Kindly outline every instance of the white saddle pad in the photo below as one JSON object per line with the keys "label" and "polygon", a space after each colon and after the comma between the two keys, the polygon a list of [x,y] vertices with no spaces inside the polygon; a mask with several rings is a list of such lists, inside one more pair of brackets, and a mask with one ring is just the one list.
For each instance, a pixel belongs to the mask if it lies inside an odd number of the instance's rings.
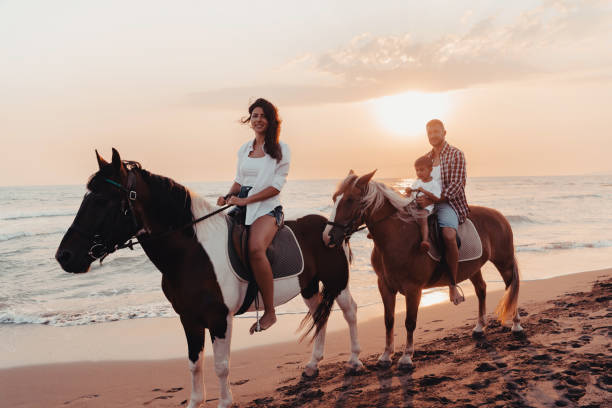
{"label": "white saddle pad", "polygon": [[[477,231],[471,220],[468,217],[465,222],[459,225],[458,234],[461,241],[461,246],[459,249],[459,262],[469,261],[480,258],[482,255],[483,250],[481,241]],[[436,261],[440,261],[441,257],[439,248],[432,245],[428,253],[429,256]]]}

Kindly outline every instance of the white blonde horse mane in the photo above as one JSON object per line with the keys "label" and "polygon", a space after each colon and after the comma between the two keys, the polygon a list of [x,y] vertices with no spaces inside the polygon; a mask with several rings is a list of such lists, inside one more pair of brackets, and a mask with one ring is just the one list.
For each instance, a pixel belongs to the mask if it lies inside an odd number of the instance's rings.
{"label": "white blonde horse mane", "polygon": [[394,189],[383,183],[371,180],[368,184],[366,192],[362,200],[363,205],[364,203],[363,212],[368,211],[372,213],[379,209],[383,206],[386,198],[398,211],[397,215],[399,219],[406,222],[414,220],[414,216],[408,207],[414,200],[410,197],[404,196]]}
{"label": "white blonde horse mane", "polygon": [[[225,220],[226,216],[224,212],[217,214],[198,223],[194,226],[201,237],[207,237],[212,234],[218,233],[219,230],[224,228],[227,229],[227,225]],[[208,202],[202,197],[190,190],[187,190],[191,198],[191,208],[194,218],[199,218],[219,209],[219,207],[214,206]]]}

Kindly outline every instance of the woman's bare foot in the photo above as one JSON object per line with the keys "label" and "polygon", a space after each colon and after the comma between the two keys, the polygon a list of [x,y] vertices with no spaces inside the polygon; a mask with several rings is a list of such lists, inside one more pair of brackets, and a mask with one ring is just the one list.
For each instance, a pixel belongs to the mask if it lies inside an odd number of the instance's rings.
{"label": "woman's bare foot", "polygon": [[268,312],[266,311],[263,316],[259,320],[259,330],[257,326],[258,322],[255,322],[251,327],[249,331],[251,335],[255,332],[262,331],[267,329],[276,323],[277,319],[274,311]]}
{"label": "woman's bare foot", "polygon": [[465,301],[464,294],[460,293],[457,285],[450,285],[449,287],[449,291],[450,301],[455,305],[457,305],[464,301]]}
{"label": "woman's bare foot", "polygon": [[420,245],[420,250],[423,252],[428,252],[430,249],[430,245],[428,241],[427,240],[423,240]]}

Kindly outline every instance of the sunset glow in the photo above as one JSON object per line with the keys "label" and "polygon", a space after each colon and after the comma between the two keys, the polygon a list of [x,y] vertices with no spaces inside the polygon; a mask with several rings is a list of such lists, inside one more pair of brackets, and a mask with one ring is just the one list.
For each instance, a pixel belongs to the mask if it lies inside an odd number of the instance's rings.
{"label": "sunset glow", "polygon": [[451,99],[449,93],[437,93],[407,92],[380,98],[371,101],[374,111],[380,124],[387,130],[399,136],[406,137],[416,137],[422,134],[425,125],[427,121],[433,118],[444,118],[448,113],[451,108]]}
{"label": "sunset glow", "polygon": [[[423,128],[428,120],[439,117],[447,126],[449,142],[465,152],[469,165],[468,176],[558,175],[612,172],[609,131],[612,53],[612,2],[548,1],[481,2],[474,0],[451,2],[358,2],[342,0],[333,3],[317,0],[299,6],[278,0],[244,5],[195,1],[166,2],[105,0],[75,1],[0,0],[0,134],[6,154],[0,162],[0,185],[82,184],[96,168],[94,148],[108,156],[112,147],[150,169],[184,182],[230,180],[235,172],[237,148],[252,136],[249,128],[237,122],[246,114],[249,102],[261,96],[275,103],[283,120],[281,139],[290,145],[293,154],[289,179],[340,178],[351,168],[367,171],[378,168],[377,177],[408,177],[406,164],[430,147]],[[585,130],[590,143],[583,143]]]}

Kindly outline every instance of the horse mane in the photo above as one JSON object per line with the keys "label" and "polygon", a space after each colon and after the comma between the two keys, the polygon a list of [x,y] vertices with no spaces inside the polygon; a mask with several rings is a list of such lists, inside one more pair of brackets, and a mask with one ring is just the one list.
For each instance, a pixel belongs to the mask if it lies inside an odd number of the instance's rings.
{"label": "horse mane", "polygon": [[[399,219],[406,222],[413,221],[415,218],[409,206],[414,200],[401,194],[396,190],[382,182],[370,180],[367,186],[366,191],[361,201],[362,205],[361,209],[362,213],[369,212],[375,212],[383,206],[387,199],[393,207],[397,209],[397,215]],[[342,181],[333,196],[335,201],[337,196],[346,192],[349,188],[354,186],[358,179],[357,175],[351,174]]]}
{"label": "horse mane", "polygon": [[[139,168],[139,170],[149,185],[152,194],[155,198],[154,202],[161,201],[161,205],[164,211],[165,217],[164,221],[168,222],[172,220],[176,220],[176,225],[171,223],[171,227],[180,227],[218,209],[196,193],[171,179],[166,177],[153,174],[145,170]],[[197,230],[198,236],[206,236],[210,227],[216,231],[227,228],[224,213],[219,214],[199,222],[183,230],[190,236],[194,236]],[[160,218],[164,215],[159,214]]]}
{"label": "horse mane", "polygon": [[[154,174],[140,167],[133,167],[133,169],[137,168],[140,174],[151,190],[152,201],[152,209],[157,219],[172,228],[178,228],[193,221],[195,218],[191,208],[191,202],[192,200],[190,191],[182,185],[167,177]],[[183,233],[192,237],[195,233],[194,227],[184,228]]]}
{"label": "horse mane", "polygon": [[367,210],[374,212],[379,209],[384,205],[385,199],[389,201],[391,205],[397,209],[397,215],[399,219],[405,222],[409,222],[415,219],[412,212],[409,208],[409,205],[414,201],[412,198],[404,196],[391,187],[381,182],[371,180],[368,184],[366,192],[361,202],[364,204],[364,211]]}
{"label": "horse mane", "polygon": [[[222,212],[218,214],[201,221],[195,225],[198,235],[198,236],[205,237],[210,234],[217,235],[219,231],[227,230],[226,214]],[[217,210],[218,208],[210,203],[202,197],[191,191],[191,207],[195,218],[198,218]]]}
{"label": "horse mane", "polygon": [[[179,183],[170,178],[152,173],[142,168],[139,162],[122,160],[128,171],[137,171],[149,188],[153,197],[151,209],[156,219],[172,228],[180,228],[196,219],[217,209],[200,196]],[[104,167],[90,177],[86,186],[89,191],[95,191],[107,185],[103,179],[112,177],[113,170],[111,164]],[[211,217],[190,227],[185,227],[182,232],[190,237],[195,235],[197,228],[201,233],[203,224],[210,225],[214,224],[216,228],[225,226],[224,213],[217,216]]]}

